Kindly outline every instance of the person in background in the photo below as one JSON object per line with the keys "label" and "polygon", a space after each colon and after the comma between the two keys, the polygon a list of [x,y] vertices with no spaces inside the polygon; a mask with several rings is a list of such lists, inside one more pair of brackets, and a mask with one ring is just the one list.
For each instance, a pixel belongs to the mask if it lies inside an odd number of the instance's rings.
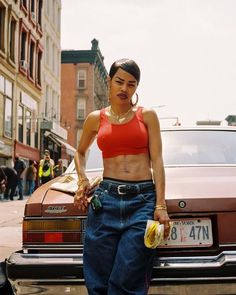
{"label": "person in background", "polygon": [[54,164],[54,162],[50,157],[50,152],[47,150],[45,150],[44,153],[44,158],[40,160],[39,167],[39,174],[40,183],[43,184],[51,180],[54,176],[53,168]]}
{"label": "person in background", "polygon": [[[14,197],[16,189],[18,182],[18,176],[16,171],[15,170],[15,169],[5,166],[0,166],[0,179],[1,187],[4,193],[4,200],[9,200],[9,196],[10,198],[10,200],[14,200]],[[9,195],[10,192],[10,197]]]}
{"label": "person in background", "polygon": [[[166,240],[170,232],[170,227],[165,198],[165,177],[162,153],[162,145],[159,121],[155,110],[137,106],[138,95],[134,103],[131,98],[135,95],[140,79],[140,69],[134,61],[129,59],[122,59],[113,63],[110,69],[108,78],[109,96],[109,106],[101,110],[94,111],[86,118],[77,151],[74,158],[78,177],[78,189],[74,198],[74,203],[79,209],[84,211],[88,209],[88,216],[85,236],[83,257],[84,265],[83,270],[88,294],[92,295],[105,294],[114,295],[127,294],[144,295],[148,293],[155,250],[147,248],[144,243],[144,237],[147,220],[156,220],[164,225],[164,236]],[[103,179],[95,191],[91,200],[87,197],[91,187],[86,174],[86,158],[89,147],[97,136],[98,145],[102,153],[103,159]]]}
{"label": "person in background", "polygon": [[57,177],[61,175],[65,172],[66,168],[63,164],[63,163],[62,159],[59,159],[58,162],[57,166],[56,164],[55,166],[53,170],[54,170],[54,177]]}
{"label": "person in background", "polygon": [[37,175],[37,170],[34,165],[34,161],[30,160],[29,161],[29,166],[26,171],[26,180],[28,189],[28,193],[26,194],[31,195],[34,191],[35,187],[35,183]]}
{"label": "person in background", "polygon": [[16,170],[18,179],[17,184],[19,196],[18,200],[23,200],[23,178],[26,167],[26,166],[23,160],[20,159],[18,154],[16,154],[15,158],[14,169]]}

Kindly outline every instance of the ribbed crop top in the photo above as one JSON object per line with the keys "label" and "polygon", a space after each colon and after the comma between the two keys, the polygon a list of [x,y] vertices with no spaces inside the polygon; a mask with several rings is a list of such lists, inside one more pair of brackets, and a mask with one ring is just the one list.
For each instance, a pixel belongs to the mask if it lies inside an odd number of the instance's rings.
{"label": "ribbed crop top", "polygon": [[148,132],[143,120],[142,111],[142,107],[138,107],[137,111],[135,112],[134,116],[131,120],[126,123],[122,124],[116,124],[110,123],[105,113],[105,109],[100,110],[100,124],[98,132],[97,141],[98,147],[102,152],[103,158],[108,158],[115,157],[121,155],[132,155],[144,153],[149,153],[148,142]]}

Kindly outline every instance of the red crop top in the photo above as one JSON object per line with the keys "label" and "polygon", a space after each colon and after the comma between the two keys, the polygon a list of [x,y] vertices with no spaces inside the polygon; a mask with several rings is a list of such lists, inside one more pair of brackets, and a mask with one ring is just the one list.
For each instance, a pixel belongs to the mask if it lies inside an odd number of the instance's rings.
{"label": "red crop top", "polygon": [[100,124],[98,132],[97,141],[98,146],[102,152],[103,158],[108,158],[115,157],[119,155],[132,155],[144,153],[149,153],[148,136],[148,132],[143,120],[142,111],[142,107],[138,107],[137,111],[132,119],[126,123],[122,124],[116,124],[110,123],[105,113],[105,109],[100,110]]}

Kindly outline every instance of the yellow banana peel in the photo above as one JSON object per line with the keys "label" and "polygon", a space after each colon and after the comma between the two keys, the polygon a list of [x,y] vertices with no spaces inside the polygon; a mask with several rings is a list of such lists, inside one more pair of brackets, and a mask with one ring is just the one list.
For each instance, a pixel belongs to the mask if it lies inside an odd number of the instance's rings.
{"label": "yellow banana peel", "polygon": [[[164,225],[159,223],[158,221],[150,220],[149,221],[148,219],[144,237],[144,243],[147,248],[151,248],[154,249],[164,241]],[[170,233],[173,225],[173,224],[174,223],[170,222]]]}

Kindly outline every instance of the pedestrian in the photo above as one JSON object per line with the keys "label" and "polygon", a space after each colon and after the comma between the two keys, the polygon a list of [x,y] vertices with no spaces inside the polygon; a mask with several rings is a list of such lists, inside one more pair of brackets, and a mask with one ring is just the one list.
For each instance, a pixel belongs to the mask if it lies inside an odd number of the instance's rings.
{"label": "pedestrian", "polygon": [[54,176],[53,171],[54,162],[50,157],[50,152],[47,150],[45,150],[44,153],[44,158],[40,160],[39,167],[39,175],[40,183],[43,184],[51,180],[53,177]]}
{"label": "pedestrian", "polygon": [[[137,94],[135,103],[131,100],[135,94],[140,78],[140,71],[138,65],[131,59],[122,59],[113,63],[110,69],[108,80],[109,106],[99,111],[94,111],[86,118],[76,154],[74,159],[78,176],[78,190],[75,195],[74,201],[80,210],[86,210],[88,205],[88,218],[85,236],[83,260],[84,264],[84,276],[89,295],[107,294],[111,295],[126,294],[145,295],[148,291],[155,250],[145,247],[144,242],[145,229],[148,219],[157,220],[164,225],[164,237],[167,238],[170,232],[169,221],[165,199],[165,176],[162,155],[162,146],[159,121],[155,111],[137,105],[138,101]],[[99,186],[95,191],[89,204],[87,197],[90,186],[85,170],[86,154],[90,145],[97,135],[97,144],[102,152],[103,160],[103,178]]]}
{"label": "pedestrian", "polygon": [[[14,197],[16,189],[18,182],[18,176],[16,171],[15,170],[15,169],[5,166],[0,166],[0,181],[2,189],[4,193],[4,200],[9,200],[10,197],[10,200],[14,200]],[[9,194],[10,192],[10,196]]]}
{"label": "pedestrian", "polygon": [[34,191],[35,187],[35,183],[37,175],[37,170],[34,165],[34,161],[30,160],[29,161],[29,166],[26,171],[26,179],[28,191],[28,193],[26,194],[31,195]]}
{"label": "pedestrian", "polygon": [[26,166],[23,160],[20,159],[18,154],[16,154],[15,158],[14,169],[16,170],[18,179],[17,184],[19,196],[18,200],[23,200],[23,180],[24,174],[26,167]]}
{"label": "pedestrian", "polygon": [[57,177],[61,175],[65,172],[66,168],[63,164],[63,163],[62,159],[59,159],[58,162],[58,164],[54,166],[53,170],[54,172],[54,177]]}

